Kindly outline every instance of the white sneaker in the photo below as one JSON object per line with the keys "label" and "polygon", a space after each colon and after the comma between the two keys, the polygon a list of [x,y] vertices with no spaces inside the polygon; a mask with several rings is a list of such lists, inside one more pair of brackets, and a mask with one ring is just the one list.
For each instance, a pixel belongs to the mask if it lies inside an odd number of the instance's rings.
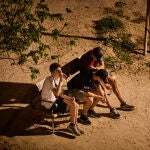
{"label": "white sneaker", "polygon": [[78,131],[77,126],[70,126],[70,124],[67,128],[71,133],[77,136],[80,136],[82,134]]}

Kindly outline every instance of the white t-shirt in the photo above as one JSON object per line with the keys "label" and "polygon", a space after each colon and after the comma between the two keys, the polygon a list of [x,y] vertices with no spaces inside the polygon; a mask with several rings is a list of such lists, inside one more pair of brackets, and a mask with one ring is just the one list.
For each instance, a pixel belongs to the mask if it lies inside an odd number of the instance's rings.
{"label": "white t-shirt", "polygon": [[60,78],[59,78],[56,80],[54,80],[52,76],[50,76],[46,78],[43,85],[42,90],[41,97],[42,95],[42,100],[50,101],[51,102],[52,102],[52,103],[49,103],[42,101],[41,104],[42,105],[46,107],[47,109],[51,108],[52,104],[53,106],[53,102],[54,102],[55,102],[57,98],[54,94],[52,90],[57,88],[58,83],[59,85]]}

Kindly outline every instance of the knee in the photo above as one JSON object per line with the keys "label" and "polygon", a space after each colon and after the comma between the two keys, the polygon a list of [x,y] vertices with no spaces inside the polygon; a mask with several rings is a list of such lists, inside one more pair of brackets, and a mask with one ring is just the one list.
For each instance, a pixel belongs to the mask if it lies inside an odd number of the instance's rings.
{"label": "knee", "polygon": [[116,83],[116,79],[112,77],[109,77],[109,81],[111,85],[112,83],[112,85]]}
{"label": "knee", "polygon": [[87,103],[90,105],[92,105],[93,101],[93,98],[91,97],[87,97]]}
{"label": "knee", "polygon": [[77,110],[78,108],[79,110],[79,105],[75,102],[77,101],[73,101],[72,103],[72,107]]}
{"label": "knee", "polygon": [[75,107],[77,111],[78,109],[79,111],[79,104],[76,103]]}

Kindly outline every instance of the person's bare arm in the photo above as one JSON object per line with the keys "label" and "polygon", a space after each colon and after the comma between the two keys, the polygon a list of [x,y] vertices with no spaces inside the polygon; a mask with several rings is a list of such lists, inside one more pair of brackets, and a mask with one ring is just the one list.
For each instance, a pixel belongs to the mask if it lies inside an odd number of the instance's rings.
{"label": "person's bare arm", "polygon": [[101,69],[105,69],[105,65],[103,60],[102,62],[97,64],[96,69],[99,69],[97,70]]}
{"label": "person's bare arm", "polygon": [[60,93],[60,97],[64,98],[62,99],[74,100],[76,99],[73,97],[71,97],[63,93]]}
{"label": "person's bare arm", "polygon": [[95,94],[91,92],[85,92],[85,95],[89,97],[100,98],[102,99],[103,97],[99,95]]}
{"label": "person's bare arm", "polygon": [[54,88],[53,91],[55,95],[55,96],[59,96],[62,91],[63,79],[63,74],[61,70],[59,70],[59,72],[60,80],[58,85],[57,88]]}

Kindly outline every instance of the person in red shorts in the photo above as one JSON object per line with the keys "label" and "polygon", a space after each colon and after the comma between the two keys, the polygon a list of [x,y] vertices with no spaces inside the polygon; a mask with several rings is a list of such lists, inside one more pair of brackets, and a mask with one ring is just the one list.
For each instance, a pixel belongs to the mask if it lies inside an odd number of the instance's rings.
{"label": "person in red shorts", "polygon": [[[86,77],[89,73],[90,72],[93,70],[105,69],[105,66],[103,58],[104,54],[104,52],[101,47],[97,47],[93,49],[88,51],[88,52],[82,55],[79,61],[80,69],[80,71],[82,78]],[[123,98],[119,90],[116,80],[109,75],[108,74],[107,80],[108,81],[103,84],[97,84],[96,87],[96,92],[103,96],[102,92],[103,93],[104,93],[103,90],[112,88],[113,91],[117,97],[120,103],[120,109],[123,110],[131,110],[135,109],[135,106],[129,105]],[[110,109],[110,113],[111,113],[115,116],[120,116],[116,108],[112,107],[108,101],[108,97],[107,100],[107,104]],[[88,111],[89,115],[96,115],[96,111],[95,113],[94,109],[89,109]],[[94,108],[94,106],[91,106],[91,108]]]}

